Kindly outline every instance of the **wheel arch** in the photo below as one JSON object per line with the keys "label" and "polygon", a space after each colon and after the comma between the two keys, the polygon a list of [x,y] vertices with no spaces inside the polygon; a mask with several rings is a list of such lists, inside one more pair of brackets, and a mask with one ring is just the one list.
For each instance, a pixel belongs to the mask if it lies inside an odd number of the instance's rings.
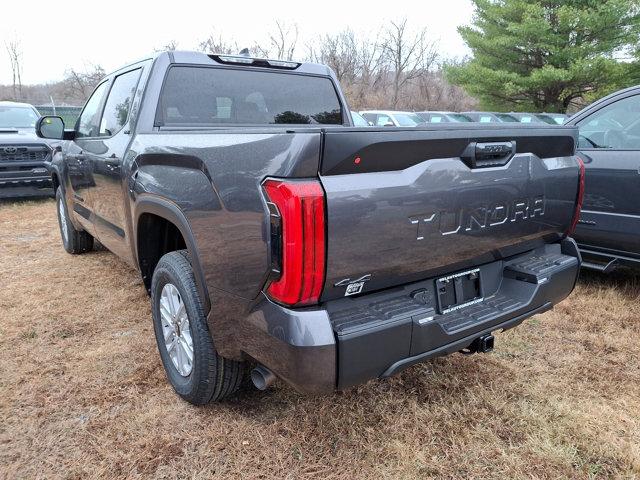
{"label": "wheel arch", "polygon": [[[137,199],[134,211],[134,235],[136,262],[141,273],[143,281],[148,292],[151,285],[151,278],[160,255],[180,248],[174,248],[167,250],[161,246],[154,245],[157,250],[162,253],[158,256],[152,253],[147,255],[149,244],[144,244],[140,234],[142,229],[149,228],[148,222],[152,216],[154,221],[163,221],[174,227],[180,235],[189,254],[198,291],[201,297],[206,315],[210,311],[211,305],[209,294],[202,266],[200,262],[196,241],[188,220],[180,208],[174,203],[169,200],[160,197],[143,195]],[[150,260],[152,264],[146,264]]]}
{"label": "wheel arch", "polygon": [[53,171],[51,175],[52,186],[53,188],[54,194],[61,185],[60,177],[59,176],[57,172],[58,171]]}

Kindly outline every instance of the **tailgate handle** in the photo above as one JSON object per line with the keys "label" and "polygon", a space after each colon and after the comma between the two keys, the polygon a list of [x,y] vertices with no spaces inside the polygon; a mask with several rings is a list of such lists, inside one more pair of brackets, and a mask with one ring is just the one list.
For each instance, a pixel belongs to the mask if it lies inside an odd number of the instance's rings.
{"label": "tailgate handle", "polygon": [[491,142],[483,143],[471,142],[466,148],[460,158],[471,168],[482,168],[499,166],[503,166],[507,164],[516,152],[516,141],[505,141],[503,142]]}

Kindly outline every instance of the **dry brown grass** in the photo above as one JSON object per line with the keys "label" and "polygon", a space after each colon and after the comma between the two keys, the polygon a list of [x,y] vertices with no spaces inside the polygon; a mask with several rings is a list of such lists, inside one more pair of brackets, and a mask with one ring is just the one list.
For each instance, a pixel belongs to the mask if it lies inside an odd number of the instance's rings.
{"label": "dry brown grass", "polygon": [[250,391],[225,403],[196,408],[180,400],[166,383],[153,337],[148,300],[137,274],[107,251],[99,251],[81,256],[69,256],[61,249],[53,201],[0,204],[0,478],[313,478],[577,478],[640,477],[640,278],[629,274],[610,277],[585,275],[573,295],[554,310],[499,336],[495,354],[470,357],[455,355],[414,367],[389,381],[375,381],[350,391],[323,397],[303,397],[281,384],[265,394]]}

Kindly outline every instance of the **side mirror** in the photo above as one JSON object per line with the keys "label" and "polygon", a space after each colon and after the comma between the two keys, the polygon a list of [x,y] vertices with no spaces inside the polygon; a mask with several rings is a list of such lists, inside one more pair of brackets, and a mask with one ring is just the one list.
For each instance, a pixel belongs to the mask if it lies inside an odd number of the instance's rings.
{"label": "side mirror", "polygon": [[388,122],[384,124],[384,127],[393,127],[395,126],[392,122]]}
{"label": "side mirror", "polygon": [[36,124],[36,135],[41,138],[62,140],[64,137],[64,122],[62,118],[58,116],[44,116],[39,118]]}

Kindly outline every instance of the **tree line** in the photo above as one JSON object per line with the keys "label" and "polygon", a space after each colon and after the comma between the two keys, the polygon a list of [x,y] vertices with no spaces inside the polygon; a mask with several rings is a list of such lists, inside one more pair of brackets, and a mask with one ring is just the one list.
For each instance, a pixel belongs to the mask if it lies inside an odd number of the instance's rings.
{"label": "tree line", "polygon": [[[461,110],[472,108],[476,102],[459,87],[453,85],[445,78],[444,67],[452,62],[439,54],[437,42],[430,39],[426,29],[411,29],[405,18],[384,26],[371,36],[362,36],[349,29],[335,34],[326,34],[304,44],[299,40],[298,27],[294,24],[276,22],[265,43],[246,46],[214,32],[199,41],[196,50],[208,53],[238,54],[245,47],[253,56],[325,63],[335,71],[351,107],[355,109],[374,108],[388,108],[406,110]],[[105,72],[99,65],[91,65],[83,71],[69,69],[61,81],[47,84],[31,85],[0,85],[0,99],[20,100],[38,104],[50,104],[52,99],[58,105],[82,105]],[[155,50],[193,49],[193,46],[182,46],[175,40]]]}
{"label": "tree line", "polygon": [[[469,57],[461,59],[444,58],[425,28],[411,28],[407,19],[389,22],[365,36],[349,29],[333,34],[325,34],[306,43],[300,42],[297,25],[276,22],[265,43],[246,46],[214,32],[201,40],[196,49],[206,53],[236,54],[245,47],[252,56],[317,62],[328,65],[336,73],[351,107],[355,109],[379,108],[403,110],[449,110],[458,111],[475,108],[503,111],[527,111],[572,112],[613,90],[640,83],[640,0],[472,0],[474,11],[472,23],[457,29],[472,53]],[[13,74],[13,85],[0,86],[0,99],[21,99],[35,103],[48,103],[52,97],[59,104],[82,104],[105,71],[97,65],[83,71],[69,70],[62,81],[44,85],[21,85],[21,54],[19,42],[6,43]],[[193,49],[173,41],[157,50]]]}

